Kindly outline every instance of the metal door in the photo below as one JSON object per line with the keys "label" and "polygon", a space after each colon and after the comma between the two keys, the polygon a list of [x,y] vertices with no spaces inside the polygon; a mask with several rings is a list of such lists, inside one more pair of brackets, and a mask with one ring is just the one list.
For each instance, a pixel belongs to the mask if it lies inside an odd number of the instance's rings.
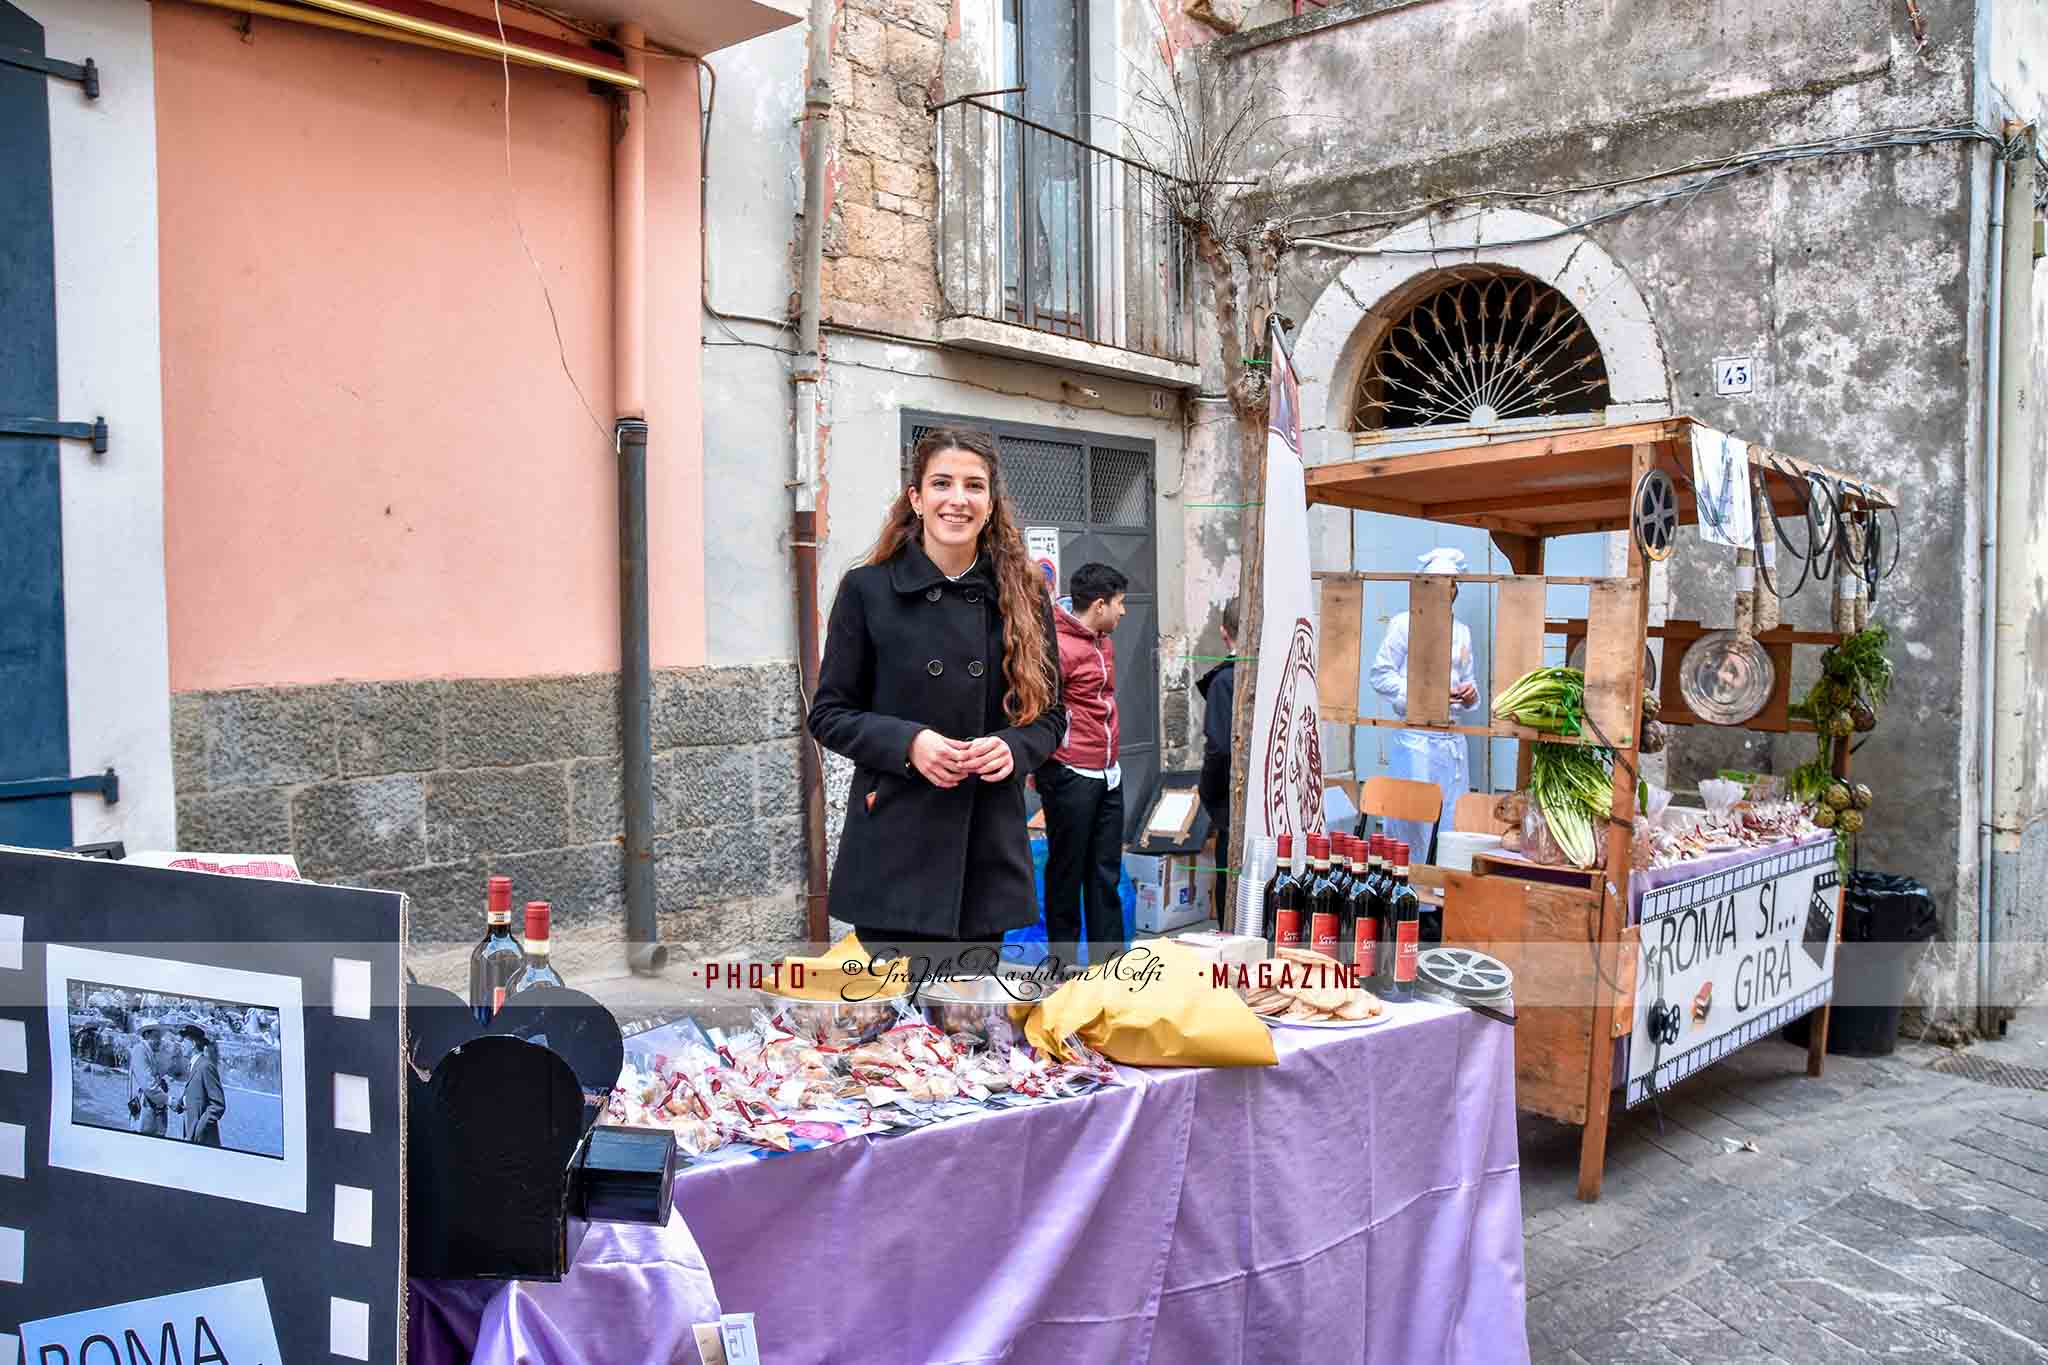
{"label": "metal door", "polygon": [[904,416],[904,479],[907,484],[909,451],[926,431],[940,425],[962,425],[991,431],[997,439],[1007,489],[1021,525],[1059,528],[1063,580],[1085,562],[1104,562],[1127,576],[1126,616],[1114,635],[1126,839],[1135,829],[1160,768],[1160,733],[1156,522],[1154,514],[1154,446],[1149,442],[1048,428],[908,412]]}
{"label": "metal door", "polygon": [[[0,435],[0,784],[63,779],[69,772],[58,445],[49,437]],[[0,63],[0,247],[0,418],[54,419],[58,401],[48,79],[43,73]],[[0,843],[38,847],[67,847],[72,835],[69,794],[16,797],[0,789]],[[22,11],[0,0],[0,45],[43,55],[43,28]]]}

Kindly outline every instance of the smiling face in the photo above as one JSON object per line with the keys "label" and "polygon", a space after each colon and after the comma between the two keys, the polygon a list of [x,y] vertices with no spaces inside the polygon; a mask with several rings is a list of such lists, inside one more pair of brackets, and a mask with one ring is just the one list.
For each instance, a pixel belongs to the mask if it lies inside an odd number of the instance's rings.
{"label": "smiling face", "polygon": [[912,508],[922,519],[927,543],[956,551],[973,547],[992,513],[991,477],[988,466],[982,456],[956,448],[935,452],[927,462],[921,483],[908,491]]}

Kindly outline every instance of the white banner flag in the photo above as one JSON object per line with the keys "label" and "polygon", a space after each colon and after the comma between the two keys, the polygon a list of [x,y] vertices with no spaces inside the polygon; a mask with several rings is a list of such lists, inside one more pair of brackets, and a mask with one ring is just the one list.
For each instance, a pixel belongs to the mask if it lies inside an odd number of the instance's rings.
{"label": "white banner flag", "polygon": [[1277,327],[1271,329],[1272,370],[1270,375],[1266,481],[1263,510],[1262,628],[1256,645],[1257,677],[1245,812],[1247,837],[1323,832],[1323,783],[1320,750],[1317,634],[1314,620],[1305,481],[1300,453],[1299,386]]}

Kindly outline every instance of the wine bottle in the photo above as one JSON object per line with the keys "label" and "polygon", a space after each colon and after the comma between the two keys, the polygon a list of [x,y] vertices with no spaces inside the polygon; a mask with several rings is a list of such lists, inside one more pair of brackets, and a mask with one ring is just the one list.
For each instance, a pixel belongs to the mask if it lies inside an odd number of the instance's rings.
{"label": "wine bottle", "polygon": [[550,962],[550,905],[543,901],[528,902],[525,911],[524,962],[510,986],[509,994],[514,995],[538,987],[564,988],[566,983]]}
{"label": "wine bottle", "polygon": [[1308,893],[1311,949],[1334,960],[1337,956],[1342,896],[1332,868],[1329,839],[1326,835],[1310,834],[1308,838],[1311,867],[1311,880]]}
{"label": "wine bottle", "polygon": [[1293,839],[1288,833],[1277,836],[1278,865],[1276,875],[1267,892],[1267,917],[1269,945],[1273,947],[1301,947],[1305,930],[1303,896],[1303,879],[1293,867]]}
{"label": "wine bottle", "polygon": [[1341,951],[1341,959],[1351,967],[1354,980],[1361,985],[1366,984],[1374,973],[1377,931],[1377,920],[1372,895],[1369,861],[1370,852],[1365,839],[1354,837],[1347,840],[1353,861],[1353,875],[1347,895],[1345,943]]}
{"label": "wine bottle", "polygon": [[1409,882],[1409,846],[1398,841],[1393,844],[1394,881],[1390,899],[1391,914],[1396,926],[1393,972],[1393,998],[1401,1001],[1411,997],[1416,976],[1420,903]]}
{"label": "wine bottle", "polygon": [[487,1024],[504,1003],[511,981],[524,964],[523,951],[511,928],[511,878],[491,875],[487,882],[487,922],[485,935],[472,951],[470,962],[469,1004],[479,1023]]}

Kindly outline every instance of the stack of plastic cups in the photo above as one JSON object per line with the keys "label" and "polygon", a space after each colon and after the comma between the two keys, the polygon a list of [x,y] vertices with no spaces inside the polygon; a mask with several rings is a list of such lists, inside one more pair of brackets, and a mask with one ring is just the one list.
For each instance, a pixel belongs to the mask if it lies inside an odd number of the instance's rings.
{"label": "stack of plastic cups", "polygon": [[1277,871],[1277,843],[1272,837],[1255,837],[1249,840],[1245,867],[1238,878],[1233,933],[1250,937],[1264,937],[1263,917],[1265,890]]}

